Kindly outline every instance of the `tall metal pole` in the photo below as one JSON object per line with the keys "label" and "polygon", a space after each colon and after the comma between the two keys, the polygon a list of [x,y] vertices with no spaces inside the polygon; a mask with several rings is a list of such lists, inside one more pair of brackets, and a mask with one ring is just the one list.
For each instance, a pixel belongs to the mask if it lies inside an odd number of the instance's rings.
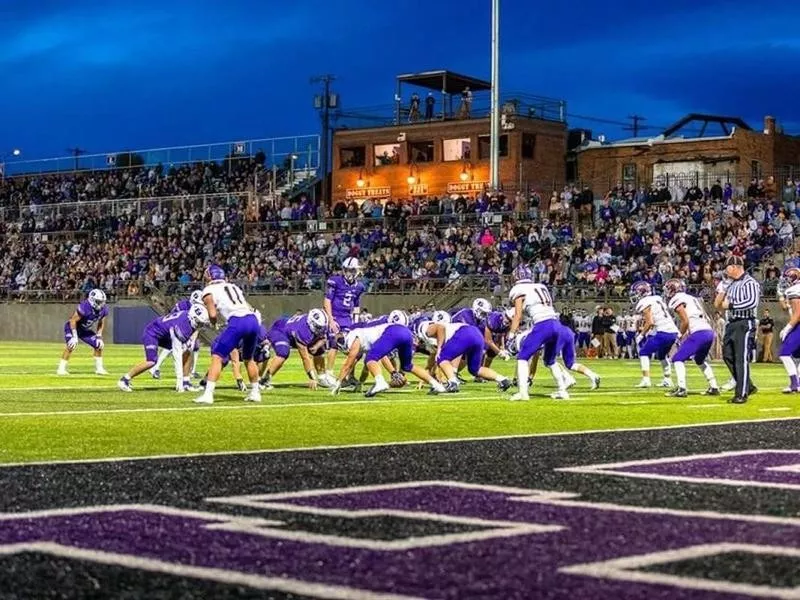
{"label": "tall metal pole", "polygon": [[330,162],[330,122],[331,96],[330,84],[336,78],[332,75],[328,74],[321,76],[312,78],[311,83],[323,83],[323,96],[319,107],[322,123],[322,138],[320,143],[319,168],[322,179],[322,192],[321,203],[326,204],[329,198],[328,189],[328,173]]}
{"label": "tall metal pole", "polygon": [[490,186],[493,191],[497,191],[500,187],[499,147],[500,133],[499,74],[499,0],[492,0],[491,59],[491,104],[490,127]]}

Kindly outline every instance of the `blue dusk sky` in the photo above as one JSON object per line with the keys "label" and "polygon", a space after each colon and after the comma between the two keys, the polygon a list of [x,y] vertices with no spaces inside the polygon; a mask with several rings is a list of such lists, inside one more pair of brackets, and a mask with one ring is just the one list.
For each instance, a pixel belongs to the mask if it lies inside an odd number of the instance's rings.
{"label": "blue dusk sky", "polygon": [[[193,0],[114,2],[36,0],[28,2],[5,2],[0,11],[0,70],[3,82],[0,100],[0,154],[19,146],[27,159],[60,156],[76,145],[93,153],[319,132],[319,118],[312,106],[311,76],[331,72],[345,108],[391,104],[396,74],[444,68],[483,78],[489,78],[490,1],[399,0],[395,2],[301,0],[296,2]],[[566,99],[571,127],[587,127],[612,139],[630,135],[618,125],[634,112],[647,118],[644,134],[652,135],[690,111],[741,116],[759,130],[765,114],[774,114],[789,133],[800,133],[800,3],[766,0],[757,3],[734,0],[607,0],[578,3],[502,0],[501,89]]]}

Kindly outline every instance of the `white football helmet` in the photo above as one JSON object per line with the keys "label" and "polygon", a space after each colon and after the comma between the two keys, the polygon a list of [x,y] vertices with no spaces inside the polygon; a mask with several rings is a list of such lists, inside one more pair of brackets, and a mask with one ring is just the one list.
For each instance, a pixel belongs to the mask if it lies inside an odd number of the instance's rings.
{"label": "white football helmet", "polygon": [[199,328],[202,326],[206,326],[210,325],[210,320],[208,312],[205,306],[199,305],[193,305],[188,312],[188,317],[194,328]]}
{"label": "white football helmet", "polygon": [[342,264],[343,273],[345,280],[349,283],[353,283],[358,276],[360,268],[360,264],[357,258],[353,257],[347,257]]}
{"label": "white football helmet", "polygon": [[447,311],[438,310],[433,313],[431,320],[433,323],[445,325],[451,323],[451,316]]}
{"label": "white football helmet", "polygon": [[193,305],[204,305],[202,290],[196,290],[190,293],[190,303]]}
{"label": "white football helmet", "polygon": [[307,323],[312,332],[316,334],[320,334],[327,331],[329,323],[327,314],[322,309],[312,309],[307,316]]}
{"label": "white football helmet", "polygon": [[105,305],[107,300],[105,292],[100,289],[94,289],[89,292],[88,297],[88,302],[94,309],[99,310]]}
{"label": "white football helmet", "polygon": [[393,310],[389,313],[388,320],[388,324],[397,324],[402,325],[407,327],[409,324],[409,317],[407,313],[401,310]]}
{"label": "white football helmet", "polygon": [[427,328],[433,322],[428,320],[424,320],[419,322],[418,322],[415,328],[414,334],[421,340],[428,340]]}
{"label": "white football helmet", "polygon": [[492,307],[491,303],[487,300],[483,298],[478,298],[473,301],[472,306],[472,310],[475,317],[480,320],[484,318],[492,311]]}

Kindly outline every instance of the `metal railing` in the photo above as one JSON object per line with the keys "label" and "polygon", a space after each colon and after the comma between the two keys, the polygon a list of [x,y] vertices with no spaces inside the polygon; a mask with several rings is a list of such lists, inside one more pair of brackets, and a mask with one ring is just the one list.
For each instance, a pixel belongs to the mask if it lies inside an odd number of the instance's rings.
{"label": "metal railing", "polygon": [[167,166],[206,162],[218,162],[228,159],[234,160],[250,158],[263,153],[267,167],[274,165],[282,166],[290,160],[294,160],[297,168],[319,168],[320,135],[301,135],[296,136],[265,138],[205,144],[159,148],[120,150],[112,152],[31,160],[11,160],[4,163],[2,171],[6,178],[31,174],[59,173],[83,170],[104,170],[134,167],[162,165]]}
{"label": "metal railing", "polygon": [[[188,211],[198,213],[207,213],[211,211],[235,207],[244,210],[254,206],[254,194],[250,192],[230,192],[209,194],[113,199],[79,202],[66,202],[50,204],[34,204],[21,207],[17,218],[31,217],[37,221],[43,222],[47,219],[80,218],[96,218],[132,215],[150,214],[154,211],[162,212],[165,208],[171,211]],[[7,209],[8,214],[12,211]]]}
{"label": "metal railing", "polygon": [[[502,303],[513,282],[509,275],[464,275],[455,280],[447,278],[401,279],[397,278],[386,280],[365,278],[369,293],[376,294],[406,296],[427,296],[437,306],[448,304],[447,299],[457,295],[461,297],[472,294],[491,297]],[[549,286],[553,297],[561,307],[586,302],[628,304],[630,283],[607,283],[602,285],[572,284]],[[254,282],[240,279],[233,279],[248,295],[262,296],[306,295],[323,291],[327,275],[315,275],[306,277],[274,279]],[[106,290],[110,302],[127,299],[147,299],[153,292],[165,296],[186,296],[203,285],[198,282],[187,284],[134,280]],[[66,302],[75,302],[85,297],[90,289],[78,288],[71,290],[16,290],[0,287],[0,302]],[[714,286],[710,284],[689,285],[689,292],[710,303],[714,296]],[[777,280],[762,282],[762,300],[773,301],[777,299]]]}
{"label": "metal railing", "polygon": [[[335,128],[361,128],[384,127],[430,122],[425,117],[425,106],[421,107],[419,116],[411,115],[408,98],[401,103],[384,104],[336,111],[333,116]],[[501,96],[501,112],[515,118],[526,118],[562,122],[566,121],[566,101],[523,93],[510,92]],[[441,98],[437,97],[437,102],[432,121],[443,121],[488,118],[490,114],[490,98],[488,93],[473,93],[468,117],[461,114],[461,96],[452,96],[452,105],[449,101],[446,106],[442,106]]]}

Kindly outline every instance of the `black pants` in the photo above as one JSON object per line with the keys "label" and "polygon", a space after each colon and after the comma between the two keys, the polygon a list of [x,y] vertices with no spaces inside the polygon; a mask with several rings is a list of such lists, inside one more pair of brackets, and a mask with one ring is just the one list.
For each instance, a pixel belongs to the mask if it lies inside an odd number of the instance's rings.
{"label": "black pants", "polygon": [[732,376],[736,380],[735,397],[747,397],[754,387],[750,378],[750,364],[751,354],[754,343],[756,329],[754,320],[744,319],[728,323],[725,328],[722,348],[723,358]]}

